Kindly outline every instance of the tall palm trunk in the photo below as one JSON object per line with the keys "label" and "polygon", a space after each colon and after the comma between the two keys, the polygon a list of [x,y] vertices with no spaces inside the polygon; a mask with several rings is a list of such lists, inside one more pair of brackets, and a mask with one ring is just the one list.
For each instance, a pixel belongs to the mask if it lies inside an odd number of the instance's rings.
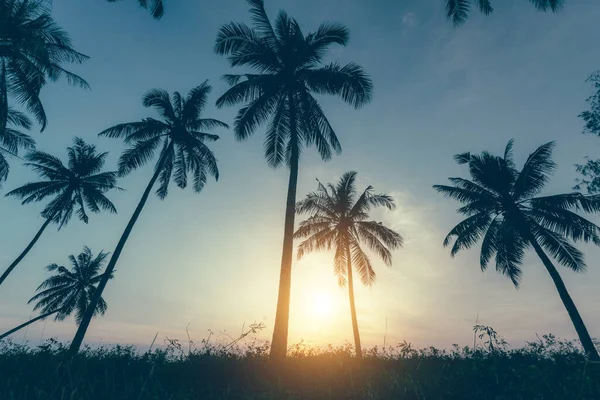
{"label": "tall palm trunk", "polygon": [[546,268],[553,281],[578,335],[585,352],[591,361],[600,361],[600,357],[596,348],[580,315],[577,308],[569,294],[565,285],[559,273],[554,266],[543,250],[534,238],[530,238],[530,242]]}
{"label": "tall palm trunk", "polygon": [[288,95],[290,118],[290,142],[291,147],[290,172],[287,195],[284,228],[284,234],[279,286],[277,306],[270,355],[274,359],[281,359],[285,358],[287,351],[291,286],[291,281],[293,250],[293,239],[295,219],[295,211],[296,197],[299,163],[299,144],[297,140],[297,134],[295,110],[292,95]]}
{"label": "tall palm trunk", "polygon": [[4,282],[7,277],[22,260],[34,246],[40,237],[47,227],[51,222],[52,218],[47,218],[42,226],[28,245],[18,257],[17,257],[0,277],[0,286]]}
{"label": "tall palm trunk", "polygon": [[19,330],[39,320],[41,320],[47,318],[47,317],[59,312],[61,310],[59,309],[54,311],[43,314],[20,325],[8,331],[1,335],[0,336],[0,340],[1,340]]}
{"label": "tall palm trunk", "polygon": [[164,159],[163,155],[169,153],[173,145],[172,141],[166,151],[162,154],[160,159],[156,166],[154,174],[148,184],[137,206],[124,231],[113,253],[97,288],[94,292],[93,296],[79,325],[78,329],[70,347],[70,351],[71,355],[76,355],[83,341],[85,335],[100,299],[108,281],[112,275],[121,253],[130,235],[135,224],[143,209],[153,187],[161,172]]}
{"label": "tall palm trunk", "polygon": [[355,345],[356,359],[362,359],[362,350],[359,331],[356,311],[354,294],[353,285],[353,276],[350,247],[347,238],[345,242],[346,248],[347,268],[348,286],[350,307],[352,324]]}

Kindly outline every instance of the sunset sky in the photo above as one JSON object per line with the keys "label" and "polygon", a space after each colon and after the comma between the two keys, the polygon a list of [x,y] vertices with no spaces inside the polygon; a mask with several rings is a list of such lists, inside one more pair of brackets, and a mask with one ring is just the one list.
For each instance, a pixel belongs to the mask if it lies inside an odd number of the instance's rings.
{"label": "sunset sky", "polygon": [[[483,274],[479,268],[479,246],[452,259],[441,243],[446,233],[460,220],[455,212],[458,204],[435,193],[431,185],[445,183],[448,176],[465,176],[466,170],[452,162],[456,152],[489,150],[500,154],[509,138],[515,138],[515,157],[519,165],[541,143],[556,139],[555,159],[559,167],[546,193],[570,191],[576,175],[573,165],[600,154],[600,139],[581,135],[582,121],[577,118],[592,90],[584,79],[600,66],[598,27],[600,8],[591,1],[570,1],[560,15],[538,13],[526,0],[498,0],[493,16],[485,18],[476,12],[461,29],[445,21],[443,0],[265,0],[271,17],[281,8],[297,19],[306,33],[323,21],[339,21],[350,27],[350,46],[335,49],[328,60],[361,64],[374,80],[374,102],[357,111],[333,98],[322,99],[323,106],[342,143],[343,153],[328,163],[321,162],[313,148],[304,152],[300,164],[298,199],[316,188],[316,179],[334,183],[345,171],[358,170],[358,188],[373,185],[377,191],[391,194],[399,204],[396,210],[372,215],[405,236],[405,248],[395,252],[391,269],[376,261],[377,281],[372,288],[356,287],[357,312],[364,347],[407,341],[421,347],[471,343],[474,321],[492,326],[514,346],[547,332],[573,339],[576,334],[548,275],[534,254],[526,256],[522,287],[516,291],[509,280],[491,269]],[[208,329],[238,334],[244,323],[262,322],[267,326],[259,337],[271,339],[277,295],[288,170],[270,168],[263,158],[263,127],[248,141],[236,142],[231,131],[217,130],[222,139],[211,145],[219,159],[220,181],[209,183],[201,194],[172,188],[165,202],[153,197],[144,209],[103,296],[110,307],[106,316],[92,321],[86,343],[119,343],[147,346],[155,336],[184,339],[186,324],[195,342],[206,336]],[[95,136],[108,126],[156,115],[141,105],[141,96],[152,87],[185,93],[208,78],[213,85],[211,104],[204,115],[232,123],[236,108],[217,110],[212,104],[226,88],[219,76],[232,71],[225,60],[211,50],[219,26],[232,20],[249,22],[246,2],[239,0],[166,0],[167,14],[157,23],[132,0],[117,4],[88,0],[55,0],[54,17],[71,35],[76,49],[92,57],[86,64],[71,68],[89,81],[92,91],[69,87],[65,82],[47,86],[41,94],[50,122],[44,134],[33,132],[39,148],[65,159],[65,149],[77,135],[110,153],[109,168],[115,169],[122,142]],[[0,331],[5,331],[34,315],[27,302],[40,282],[49,276],[43,267],[52,263],[67,265],[67,255],[79,253],[85,244],[95,252],[113,250],[152,172],[150,165],[131,174],[118,183],[127,191],[109,194],[120,213],[92,215],[88,226],[74,218],[60,233],[51,228],[0,289]],[[319,253],[293,263],[290,343],[337,344],[353,341],[346,290],[338,288],[332,269],[333,253]],[[14,198],[0,198],[0,266],[3,271],[26,245],[44,221],[39,215],[42,204],[22,205]],[[592,336],[600,337],[600,249],[584,246],[589,269],[584,275],[560,270]],[[76,329],[73,320],[62,323],[37,323],[28,329],[26,339],[37,345],[41,336],[70,341]],[[13,168],[2,193],[36,177],[12,159]],[[24,338],[22,331],[12,337],[18,343]]]}

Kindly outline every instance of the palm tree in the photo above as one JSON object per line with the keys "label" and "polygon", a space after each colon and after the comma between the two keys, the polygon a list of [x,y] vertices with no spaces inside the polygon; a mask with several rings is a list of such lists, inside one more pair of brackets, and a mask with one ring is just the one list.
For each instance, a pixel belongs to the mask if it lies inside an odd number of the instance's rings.
{"label": "palm tree", "polygon": [[248,0],[253,27],[233,22],[223,26],[218,33],[214,50],[217,54],[227,55],[231,66],[248,66],[254,70],[254,74],[225,75],[224,79],[231,87],[217,102],[217,107],[245,104],[239,111],[235,120],[235,135],[238,140],[245,140],[261,125],[269,121],[265,141],[265,156],[270,166],[277,167],[284,163],[290,168],[290,174],[287,195],[283,246],[278,299],[271,351],[271,356],[275,358],[285,357],[287,346],[296,193],[300,152],[303,146],[315,145],[323,160],[330,160],[333,151],[340,154],[341,146],[333,129],[313,94],[336,95],[357,109],[371,100],[372,83],[361,67],[353,63],[342,66],[336,63],[324,64],[324,59],[330,46],[335,44],[347,46],[349,38],[348,28],[338,23],[324,23],[316,31],[305,36],[296,20],[280,10],[273,26],[266,14],[263,0]]}
{"label": "palm tree", "polygon": [[117,172],[100,172],[105,162],[108,153],[98,153],[95,146],[87,144],[80,138],[75,138],[73,147],[67,147],[68,163],[66,167],[58,158],[44,152],[36,151],[26,155],[27,165],[46,180],[26,184],[6,194],[6,196],[15,196],[21,199],[23,205],[52,197],[51,201],[46,205],[41,214],[45,221],[30,243],[13,262],[0,277],[0,286],[8,276],[33,247],[47,227],[53,222],[57,224],[59,230],[68,223],[74,211],[83,223],[88,223],[89,219],[86,209],[97,214],[102,209],[116,214],[116,208],[104,193],[116,188]]}
{"label": "palm tree", "polygon": [[[164,14],[164,9],[163,0],[138,0],[139,6],[145,9],[149,9],[153,18],[157,19],[161,19]],[[106,0],[109,2],[117,2],[122,0]]]}
{"label": "palm tree", "polygon": [[531,246],[541,260],[554,283],[587,355],[595,361],[600,358],[583,321],[556,268],[546,252],[558,263],[574,271],[583,272],[586,268],[583,253],[570,242],[584,241],[600,245],[600,227],[577,214],[575,211],[600,212],[600,196],[575,193],[539,196],[556,165],[551,158],[554,142],[546,143],[535,150],[529,157],[520,172],[513,162],[511,139],[502,158],[485,152],[479,155],[466,153],[454,156],[458,164],[468,164],[471,180],[460,178],[450,178],[451,186],[435,185],[437,191],[464,204],[457,212],[468,217],[454,227],[444,241],[444,246],[449,246],[454,238],[451,253],[453,257],[460,249],[467,249],[482,239],[480,262],[481,268],[485,270],[490,260],[495,256],[496,270],[510,278],[517,288],[521,278],[521,266],[525,252]]}
{"label": "palm tree", "polygon": [[[0,126],[0,186],[7,178],[9,173],[10,167],[5,155],[17,157],[20,149],[31,150],[35,149],[35,141],[29,135],[11,127],[5,126],[2,129]],[[18,128],[29,130],[32,125],[28,117],[24,114],[11,108],[6,108],[6,121]]]}
{"label": "palm tree", "polygon": [[[204,132],[217,127],[229,128],[227,124],[216,119],[200,117],[206,104],[211,87],[206,80],[203,84],[191,90],[185,100],[178,92],[174,92],[171,98],[166,90],[152,89],[143,96],[143,106],[152,107],[161,115],[162,121],[147,117],[140,122],[135,122],[120,124],[103,131],[99,135],[114,138],[122,138],[130,147],[124,151],[119,160],[119,174],[126,175],[152,160],[158,148],[162,148],[154,168],[154,172],[110,259],[106,271],[111,276],[121,253],[143,208],[157,180],[160,182],[156,193],[162,201],[166,198],[171,178],[180,189],[187,188],[189,174],[193,181],[192,185],[195,192],[200,193],[207,181],[208,173],[218,180],[217,160],[205,142],[219,140],[218,136]],[[93,315],[89,310],[84,316],[69,349],[73,355],[78,352]],[[99,282],[98,290],[91,302],[92,306],[98,302],[108,280],[108,275]]]}
{"label": "palm tree", "polygon": [[0,132],[6,125],[5,111],[9,94],[25,106],[35,117],[41,125],[41,131],[45,129],[47,122],[46,114],[39,97],[40,91],[48,80],[55,81],[63,77],[71,84],[87,88],[88,84],[80,77],[63,68],[66,63],[82,63],[89,57],[74,50],[69,36],[51,17],[51,2],[35,0],[0,0]]}
{"label": "palm tree", "polygon": [[353,263],[363,284],[370,287],[375,281],[376,275],[369,258],[361,247],[361,243],[365,244],[383,260],[386,265],[390,266],[392,261],[391,251],[402,246],[403,240],[400,234],[386,227],[380,222],[369,220],[369,211],[374,207],[382,206],[391,210],[395,208],[394,200],[386,194],[374,194],[371,186],[367,187],[358,198],[355,186],[356,172],[348,172],[342,176],[337,186],[330,184],[326,187],[319,182],[317,191],[307,195],[306,199],[297,204],[297,214],[309,213],[310,217],[301,223],[299,228],[295,233],[295,238],[306,239],[298,246],[298,259],[313,251],[335,249],[334,264],[334,272],[341,287],[348,285],[352,324],[357,358],[362,358],[362,353],[355,305],[352,268]]}
{"label": "palm tree", "polygon": [[[448,20],[452,20],[455,26],[462,25],[468,18],[472,4],[472,0],[446,0],[446,15]],[[528,0],[537,10],[546,12],[548,11],[557,12],[564,7],[565,0]],[[486,16],[491,14],[494,10],[491,0],[474,0],[475,6]]]}
{"label": "palm tree", "polygon": [[[108,253],[101,252],[94,258],[92,252],[88,247],[84,247],[82,252],[76,257],[70,254],[71,269],[53,263],[45,268],[50,272],[57,272],[45,281],[36,289],[37,294],[30,299],[28,303],[36,302],[34,311],[40,310],[41,314],[37,317],[32,319],[1,335],[0,340],[25,327],[37,321],[55,315],[55,321],[62,321],[74,313],[76,321],[80,322],[90,304],[90,300],[95,292],[97,284],[104,275],[101,271]],[[104,300],[100,299],[93,311],[94,316],[104,315],[108,307]]]}

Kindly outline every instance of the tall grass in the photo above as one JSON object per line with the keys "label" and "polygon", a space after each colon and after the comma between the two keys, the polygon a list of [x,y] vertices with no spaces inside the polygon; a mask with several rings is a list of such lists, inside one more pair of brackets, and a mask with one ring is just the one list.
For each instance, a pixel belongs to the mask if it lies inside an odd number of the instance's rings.
{"label": "tall grass", "polygon": [[0,346],[0,398],[8,400],[41,399],[167,399],[171,400],[214,399],[437,399],[492,399],[497,400],[600,399],[600,366],[586,361],[580,349],[574,342],[559,340],[550,334],[519,349],[510,349],[504,341],[484,332],[477,349],[455,346],[452,350],[416,349],[406,343],[383,349],[376,347],[366,351],[361,362],[354,359],[352,346],[316,348],[298,344],[290,348],[290,357],[283,363],[274,364],[268,360],[268,344],[256,341],[217,344],[205,339],[196,347],[191,341],[185,346],[174,340],[168,340],[165,348],[139,353],[131,347],[116,346],[84,349],[80,356],[70,361],[66,356],[66,347],[52,339],[37,348],[6,342]]}

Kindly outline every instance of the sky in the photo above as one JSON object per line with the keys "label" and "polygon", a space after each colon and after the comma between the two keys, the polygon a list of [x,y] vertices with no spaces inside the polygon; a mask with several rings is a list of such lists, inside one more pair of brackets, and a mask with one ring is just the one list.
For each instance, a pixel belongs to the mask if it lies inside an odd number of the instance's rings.
{"label": "sky", "polygon": [[[540,14],[525,0],[496,1],[496,12],[487,18],[474,12],[466,25],[457,29],[445,20],[443,0],[367,1],[358,0],[266,0],[270,17],[282,8],[298,20],[306,33],[326,21],[341,21],[350,28],[350,45],[332,49],[328,61],[360,63],[372,77],[375,89],[372,103],[357,111],[332,97],[320,100],[342,144],[343,154],[324,164],[312,148],[304,152],[300,164],[298,199],[316,188],[316,179],[334,183],[345,171],[358,170],[358,189],[369,185],[396,198],[397,210],[373,212],[373,218],[402,233],[406,245],[394,253],[392,268],[376,261],[377,282],[369,288],[356,285],[357,314],[364,347],[408,341],[419,347],[472,344],[474,323],[490,325],[514,347],[536,339],[536,334],[552,333],[568,340],[577,337],[548,274],[532,253],[525,258],[523,282],[519,290],[491,268],[483,274],[479,267],[479,245],[452,258],[442,244],[444,236],[461,218],[455,213],[458,204],[435,193],[431,185],[445,183],[448,176],[466,176],[466,170],[451,159],[458,152],[487,150],[501,154],[508,140],[515,138],[515,159],[520,165],[537,146],[554,139],[557,144],[554,156],[559,167],[545,193],[569,192],[577,175],[573,165],[599,153],[600,139],[582,135],[582,121],[577,117],[592,89],[584,80],[600,66],[600,54],[597,49],[600,8],[591,1],[570,1],[560,14]],[[132,344],[146,349],[158,332],[157,344],[168,338],[186,339],[186,327],[196,343],[213,331],[217,340],[240,334],[243,326],[256,322],[266,325],[257,338],[271,339],[277,295],[288,170],[269,168],[262,154],[263,126],[248,141],[236,142],[231,131],[216,130],[222,139],[211,145],[219,160],[220,181],[210,181],[200,194],[172,187],[166,200],[150,198],[121,256],[115,275],[103,293],[109,307],[106,316],[93,320],[85,341],[91,344]],[[50,121],[46,131],[32,133],[40,149],[66,159],[65,149],[77,135],[111,153],[106,166],[114,170],[123,145],[119,140],[96,137],[101,130],[117,124],[156,115],[141,105],[141,96],[152,87],[185,93],[208,78],[214,89],[204,115],[232,123],[237,108],[217,109],[213,103],[227,88],[220,76],[234,71],[212,49],[218,27],[230,21],[249,21],[246,3],[241,0],[166,0],[167,14],[157,23],[132,0],[114,4],[89,0],[73,1],[55,0],[53,16],[70,33],[76,49],[92,57],[86,64],[70,67],[90,83],[91,91],[68,86],[64,81],[46,86],[41,95]],[[118,214],[91,215],[88,226],[74,218],[61,232],[51,227],[0,289],[0,331],[7,330],[35,315],[27,302],[38,285],[49,276],[43,267],[52,263],[67,265],[68,254],[78,254],[85,244],[95,252],[113,250],[153,171],[148,165],[118,182],[126,191],[108,194],[118,208]],[[352,340],[347,291],[336,286],[331,253],[318,253],[293,263],[289,344],[341,345]],[[14,198],[0,198],[0,263],[10,264],[44,222],[39,214],[43,204],[22,205]],[[559,269],[592,335],[600,338],[600,250],[583,245],[589,267],[585,275]],[[34,345],[49,337],[68,342],[77,329],[73,320],[37,323],[12,337],[17,342],[26,341]],[[37,178],[15,159],[4,192]]]}

